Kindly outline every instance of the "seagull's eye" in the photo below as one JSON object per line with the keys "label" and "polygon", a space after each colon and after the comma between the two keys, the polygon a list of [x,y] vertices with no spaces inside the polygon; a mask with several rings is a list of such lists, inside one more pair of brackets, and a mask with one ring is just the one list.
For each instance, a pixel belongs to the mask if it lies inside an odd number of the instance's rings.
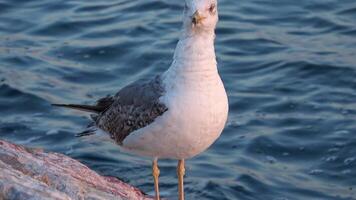
{"label": "seagull's eye", "polygon": [[216,10],[216,5],[215,4],[211,4],[209,8],[209,12],[212,14],[215,14]]}

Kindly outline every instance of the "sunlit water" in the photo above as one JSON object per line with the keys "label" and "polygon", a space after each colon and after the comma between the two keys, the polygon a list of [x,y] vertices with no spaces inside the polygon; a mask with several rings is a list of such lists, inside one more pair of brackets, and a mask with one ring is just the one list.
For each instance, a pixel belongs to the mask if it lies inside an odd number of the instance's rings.
{"label": "sunlit water", "polygon": [[[283,1],[261,0],[219,0],[220,21],[217,31],[216,49],[219,62],[219,69],[229,95],[230,113],[226,128],[219,140],[206,152],[187,162],[186,191],[188,199],[294,200],[317,199],[347,200],[356,199],[356,5],[356,0],[287,0]],[[101,174],[118,177],[138,187],[147,193],[153,194],[150,160],[125,154],[114,145],[107,142],[75,138],[74,134],[81,131],[89,121],[86,113],[50,107],[50,103],[64,102],[93,103],[97,98],[116,92],[119,88],[136,79],[150,77],[162,72],[169,66],[179,33],[183,1],[159,0],[105,0],[95,1],[73,0],[0,0],[0,138],[17,143],[66,154],[83,162]],[[175,172],[176,161],[162,159],[161,164],[161,190],[164,197],[176,199],[177,190]]]}

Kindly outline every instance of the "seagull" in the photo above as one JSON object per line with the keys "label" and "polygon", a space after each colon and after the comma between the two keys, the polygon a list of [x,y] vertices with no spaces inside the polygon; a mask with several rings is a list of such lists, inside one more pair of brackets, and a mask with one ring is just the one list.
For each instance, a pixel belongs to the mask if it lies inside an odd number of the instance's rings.
{"label": "seagull", "polygon": [[158,159],[178,159],[177,169],[179,200],[184,200],[184,190],[185,160],[193,157],[205,151],[221,134],[227,121],[228,111],[228,98],[222,81],[218,72],[214,45],[215,35],[215,29],[218,21],[217,0],[185,0],[185,5],[183,17],[183,30],[175,50],[172,63],[167,71],[148,80],[138,80],[124,87],[115,94],[100,99],[93,105],[67,104],[52,104],[57,106],[81,110],[92,113],[92,123],[88,130],[84,131],[81,135],[88,135],[96,130],[104,131],[124,150],[136,155],[152,157],[152,173],[154,181],[155,195],[156,200],[160,200],[159,189],[159,179],[160,171],[158,167]]}

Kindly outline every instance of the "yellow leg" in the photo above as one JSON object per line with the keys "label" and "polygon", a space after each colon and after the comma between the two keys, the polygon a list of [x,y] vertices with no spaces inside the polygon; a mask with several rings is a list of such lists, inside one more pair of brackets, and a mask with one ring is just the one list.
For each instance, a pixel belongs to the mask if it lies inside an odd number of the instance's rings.
{"label": "yellow leg", "polygon": [[185,167],[185,163],[184,159],[182,159],[178,161],[177,171],[178,179],[178,188],[179,196],[179,200],[184,200],[184,183]]}
{"label": "yellow leg", "polygon": [[158,178],[160,174],[160,171],[158,167],[158,159],[156,158],[154,158],[152,166],[152,172],[154,179],[155,196],[155,200],[160,200],[159,189],[159,183]]}

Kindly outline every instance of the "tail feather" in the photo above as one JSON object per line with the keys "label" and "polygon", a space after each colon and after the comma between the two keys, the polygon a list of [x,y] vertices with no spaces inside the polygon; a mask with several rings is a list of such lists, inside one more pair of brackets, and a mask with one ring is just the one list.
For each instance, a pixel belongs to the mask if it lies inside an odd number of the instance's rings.
{"label": "tail feather", "polygon": [[102,107],[89,105],[72,104],[52,104],[52,106],[62,107],[67,108],[79,110],[87,112],[98,113],[100,113],[102,111]]}

